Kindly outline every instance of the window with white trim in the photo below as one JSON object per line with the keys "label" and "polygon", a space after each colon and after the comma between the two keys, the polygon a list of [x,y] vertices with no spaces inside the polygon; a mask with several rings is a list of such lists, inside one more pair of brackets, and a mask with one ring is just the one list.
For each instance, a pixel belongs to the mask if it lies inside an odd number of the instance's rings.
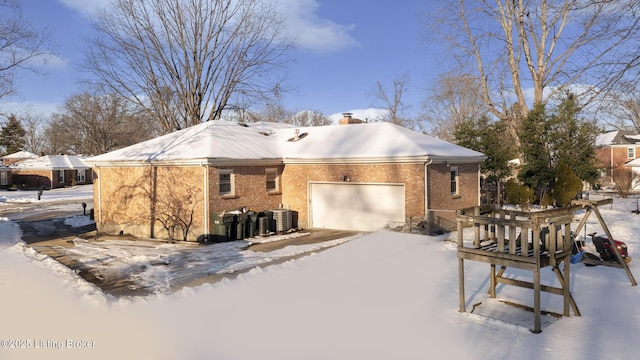
{"label": "window with white trim", "polygon": [[635,159],[636,157],[636,151],[635,147],[628,147],[628,158],[631,159]]}
{"label": "window with white trim", "polygon": [[234,195],[234,182],[233,171],[224,169],[219,171],[219,195]]}
{"label": "window with white trim", "polygon": [[65,171],[63,170],[59,170],[58,173],[58,183],[65,183]]}
{"label": "window with white trim", "polygon": [[451,167],[450,170],[450,186],[451,194],[454,195],[458,194],[458,185],[459,179],[458,168],[456,167]]}
{"label": "window with white trim", "polygon": [[76,179],[76,180],[78,183],[82,183],[86,182],[86,170],[84,169],[80,169],[82,170],[77,170]]}
{"label": "window with white trim", "polygon": [[266,170],[266,191],[269,192],[275,192],[279,191],[279,180],[278,169],[270,168]]}
{"label": "window with white trim", "polygon": [[8,173],[4,171],[0,172],[0,185],[8,185]]}

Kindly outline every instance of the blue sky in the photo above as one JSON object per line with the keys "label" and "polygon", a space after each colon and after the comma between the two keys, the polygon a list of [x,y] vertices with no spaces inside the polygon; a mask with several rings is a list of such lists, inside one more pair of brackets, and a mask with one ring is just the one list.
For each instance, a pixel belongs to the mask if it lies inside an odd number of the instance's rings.
{"label": "blue sky", "polygon": [[[377,80],[390,87],[395,76],[409,75],[408,92],[404,99],[414,113],[420,110],[420,103],[438,70],[437,47],[427,45],[425,39],[425,16],[434,5],[432,1],[410,0],[398,1],[279,0],[287,16],[290,30],[297,35],[299,46],[293,53],[293,61],[288,70],[287,84],[293,91],[284,95],[283,102],[286,108],[296,111],[307,109],[317,110],[329,115],[341,112],[372,107],[376,105],[372,94]],[[2,111],[22,112],[28,107],[34,111],[45,114],[55,110],[69,96],[83,91],[79,82],[84,76],[79,68],[83,58],[82,51],[87,36],[91,34],[91,12],[108,0],[31,0],[22,2],[24,15],[37,27],[48,29],[55,45],[56,57],[43,66],[46,76],[23,73],[17,83],[18,93],[13,97],[3,99]]]}

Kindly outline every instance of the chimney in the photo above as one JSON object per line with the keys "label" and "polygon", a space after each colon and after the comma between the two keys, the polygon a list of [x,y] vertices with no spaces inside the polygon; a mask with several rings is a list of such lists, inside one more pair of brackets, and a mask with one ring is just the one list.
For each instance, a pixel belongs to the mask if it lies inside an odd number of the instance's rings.
{"label": "chimney", "polygon": [[344,116],[339,120],[339,124],[341,125],[354,124],[358,124],[363,123],[363,121],[352,117],[352,113],[346,112],[341,114]]}

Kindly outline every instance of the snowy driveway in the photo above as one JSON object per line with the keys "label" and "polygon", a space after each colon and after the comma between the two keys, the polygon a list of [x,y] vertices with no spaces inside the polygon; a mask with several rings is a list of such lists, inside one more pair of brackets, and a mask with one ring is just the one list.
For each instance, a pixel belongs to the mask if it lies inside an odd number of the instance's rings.
{"label": "snowy driveway", "polygon": [[313,231],[301,231],[288,234],[259,237],[239,241],[211,244],[203,244],[179,242],[171,243],[157,240],[83,235],[88,230],[95,229],[95,223],[85,215],[93,206],[93,194],[91,184],[69,188],[44,191],[39,201],[37,191],[0,192],[0,216],[19,224],[22,231],[22,239],[41,254],[47,255],[68,267],[88,281],[93,283],[109,294],[116,296],[129,296],[168,293],[186,286],[219,280],[224,277],[232,277],[253,268],[281,262],[332,247],[350,240],[361,235],[347,232],[332,234],[324,237]]}
{"label": "snowy driveway", "polygon": [[171,292],[193,282],[219,281],[222,277],[232,276],[258,266],[264,266],[332,247],[350,240],[358,235],[310,244],[283,246],[279,249],[266,252],[252,250],[248,248],[257,242],[266,241],[289,243],[295,239],[310,236],[310,232],[301,231],[295,233],[237,241],[211,244],[203,244],[179,242],[171,243],[155,240],[144,240],[118,239],[118,237],[101,237],[97,239],[85,239],[78,237],[32,244],[34,249],[53,258],[66,265],[87,280],[95,284],[107,293],[116,296],[136,296]]}

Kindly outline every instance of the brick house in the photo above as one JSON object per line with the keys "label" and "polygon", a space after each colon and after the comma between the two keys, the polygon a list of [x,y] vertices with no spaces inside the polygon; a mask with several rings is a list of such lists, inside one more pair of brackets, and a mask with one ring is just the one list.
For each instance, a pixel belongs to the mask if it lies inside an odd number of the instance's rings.
{"label": "brick house", "polygon": [[15,163],[11,166],[12,170],[12,181],[21,189],[48,189],[64,187],[79,184],[90,184],[93,180],[93,174],[90,166],[84,163],[80,156],[72,155],[47,155],[44,156],[25,160]]}
{"label": "brick house", "polygon": [[248,208],[258,211],[283,208],[295,211],[298,225],[304,228],[327,228],[372,231],[390,224],[416,224],[425,220],[445,228],[454,223],[454,209],[479,205],[479,164],[485,155],[388,123],[367,123],[299,128],[279,123],[256,123],[246,124],[220,120],[212,121],[89,159],[97,176],[94,185],[95,218],[98,231],[111,234],[126,233],[142,237],[167,238],[171,222],[180,219],[180,229],[188,228],[187,240],[194,240],[215,232],[211,215],[239,208]]}
{"label": "brick house", "polygon": [[598,162],[598,167],[602,168],[602,177],[606,182],[615,183],[613,169],[622,166],[635,159],[640,157],[640,135],[629,131],[617,130],[600,134],[596,139],[596,158]]}

